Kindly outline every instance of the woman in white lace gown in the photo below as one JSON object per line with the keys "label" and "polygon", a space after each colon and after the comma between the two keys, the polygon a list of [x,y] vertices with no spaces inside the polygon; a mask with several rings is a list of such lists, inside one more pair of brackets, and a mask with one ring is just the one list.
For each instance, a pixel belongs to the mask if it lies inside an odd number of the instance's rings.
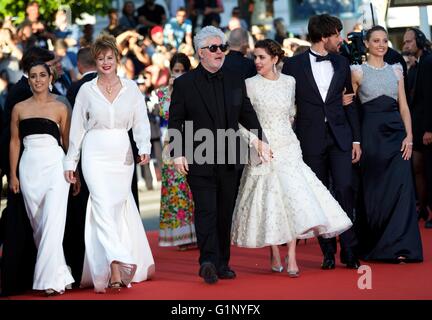
{"label": "woman in white lace gown", "polygon": [[[278,245],[288,243],[287,270],[289,276],[297,277],[299,273],[295,255],[296,240],[318,236],[333,237],[352,227],[351,221],[333,197],[312,171],[303,161],[299,142],[291,126],[295,112],[295,81],[293,77],[278,73],[275,67],[283,56],[281,46],[272,40],[267,39],[258,42],[255,46],[255,62],[258,73],[255,77],[246,80],[247,91],[273,153],[273,159],[270,163],[250,164],[244,168],[234,212],[232,231],[232,243],[238,246],[252,248],[271,246],[271,261],[272,271],[283,272]],[[254,145],[255,136],[242,128],[242,136],[249,138],[250,145]]]}
{"label": "woman in white lace gown", "polygon": [[117,290],[134,282],[147,280],[154,273],[154,262],[141,219],[131,191],[131,183],[135,164],[127,131],[131,128],[139,151],[141,165],[149,161],[150,147],[150,128],[144,98],[134,81],[119,78],[116,73],[119,56],[114,37],[110,36],[100,36],[91,48],[98,70],[98,77],[82,86],[77,96],[72,117],[69,148],[64,164],[65,174],[69,182],[75,182],[74,171],[78,162],[82,145],[82,170],[90,195],[86,214],[85,233],[85,245],[86,249],[81,286],[94,286],[96,292],[104,292],[107,287]]}

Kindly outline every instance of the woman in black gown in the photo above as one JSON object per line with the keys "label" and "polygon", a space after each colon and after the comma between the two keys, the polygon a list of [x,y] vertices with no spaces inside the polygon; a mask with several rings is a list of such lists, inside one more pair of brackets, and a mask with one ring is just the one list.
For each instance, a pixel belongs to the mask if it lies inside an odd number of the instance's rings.
{"label": "woman in black gown", "polygon": [[357,93],[361,103],[362,118],[362,139],[361,178],[363,193],[363,202],[361,208],[358,212],[359,226],[358,235],[360,243],[359,247],[360,255],[364,260],[377,260],[389,262],[419,262],[423,260],[421,239],[417,222],[414,188],[410,160],[412,152],[412,140],[411,119],[405,95],[402,68],[400,64],[390,65],[384,62],[384,56],[388,49],[388,36],[386,30],[380,26],[375,26],[367,32],[365,44],[368,49],[368,57],[367,62],[361,65],[352,67],[352,79],[354,89]]}

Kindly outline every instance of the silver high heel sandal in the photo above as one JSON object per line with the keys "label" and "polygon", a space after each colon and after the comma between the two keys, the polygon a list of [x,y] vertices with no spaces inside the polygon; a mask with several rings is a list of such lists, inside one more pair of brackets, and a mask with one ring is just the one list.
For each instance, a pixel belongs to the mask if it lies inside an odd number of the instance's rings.
{"label": "silver high heel sandal", "polygon": [[283,272],[284,268],[282,265],[278,266],[273,266],[273,252],[271,246],[270,249],[271,255],[270,253],[271,268],[272,272],[276,272],[280,273]]}
{"label": "silver high heel sandal", "polygon": [[288,261],[289,257],[287,256],[286,255],[285,261],[287,266],[287,270],[288,276],[292,278],[295,278],[299,277],[300,270],[299,272],[298,268],[297,270],[290,270],[288,267]]}

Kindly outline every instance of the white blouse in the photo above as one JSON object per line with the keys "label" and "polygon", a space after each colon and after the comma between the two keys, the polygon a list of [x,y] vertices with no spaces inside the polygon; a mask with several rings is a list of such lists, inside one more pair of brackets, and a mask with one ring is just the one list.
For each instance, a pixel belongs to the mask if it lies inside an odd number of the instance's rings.
{"label": "white blouse", "polygon": [[86,132],[93,129],[123,129],[128,130],[132,128],[135,141],[140,155],[146,154],[150,154],[151,149],[150,134],[150,128],[145,100],[136,83],[128,79],[120,78],[122,87],[115,100],[111,103],[104,96],[97,85],[98,76],[91,81],[84,83],[81,87],[78,93],[73,110],[70,130],[68,151],[64,161],[64,170],[75,170],[77,166],[80,156],[81,145]]}

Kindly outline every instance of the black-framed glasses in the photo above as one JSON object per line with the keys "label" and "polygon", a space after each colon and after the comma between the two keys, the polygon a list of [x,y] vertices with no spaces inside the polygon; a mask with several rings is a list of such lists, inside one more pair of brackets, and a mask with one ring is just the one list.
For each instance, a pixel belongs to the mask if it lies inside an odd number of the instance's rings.
{"label": "black-framed glasses", "polygon": [[225,44],[217,45],[211,45],[204,47],[200,48],[203,49],[207,49],[211,52],[213,53],[217,52],[218,47],[222,53],[227,51],[229,47],[228,43]]}

